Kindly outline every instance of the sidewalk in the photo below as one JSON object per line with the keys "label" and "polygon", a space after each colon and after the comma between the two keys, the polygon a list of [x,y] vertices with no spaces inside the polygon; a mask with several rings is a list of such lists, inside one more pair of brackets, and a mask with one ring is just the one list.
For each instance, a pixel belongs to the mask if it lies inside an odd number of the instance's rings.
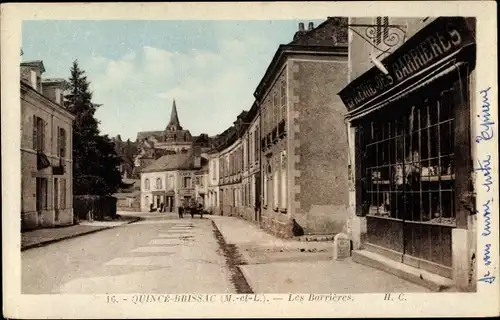
{"label": "sidewalk", "polygon": [[353,262],[351,258],[341,261],[332,260],[333,246],[333,241],[317,242],[309,242],[281,239],[267,233],[258,227],[244,220],[235,217],[213,216],[206,216],[214,222],[227,244],[236,246],[243,260],[239,267],[254,292],[259,293],[371,293],[398,292],[430,292],[430,290],[407,281],[383,271]]}
{"label": "sidewalk", "polygon": [[21,251],[27,250],[32,248],[44,246],[56,242],[92,233],[108,229],[135,222],[139,220],[139,217],[127,216],[122,216],[121,220],[111,221],[95,221],[91,222],[87,221],[81,221],[79,225],[74,225],[65,227],[61,227],[38,229],[21,233]]}

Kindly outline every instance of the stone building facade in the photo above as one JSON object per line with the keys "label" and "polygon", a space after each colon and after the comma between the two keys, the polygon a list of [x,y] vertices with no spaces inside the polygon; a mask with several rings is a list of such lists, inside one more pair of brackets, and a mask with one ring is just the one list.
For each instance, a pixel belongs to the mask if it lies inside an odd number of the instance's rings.
{"label": "stone building facade", "polygon": [[[355,261],[375,265],[373,257],[380,256],[398,261],[385,271],[406,275],[399,270],[414,268],[416,274],[430,272],[443,287],[453,286],[465,291],[475,290],[476,232],[475,195],[472,160],[475,149],[471,120],[475,115],[473,106],[475,86],[474,80],[476,52],[475,37],[475,19],[456,17],[418,18],[361,17],[350,19],[349,48],[349,84],[338,93],[348,110],[346,117],[349,135],[350,189],[350,216],[348,229],[356,251],[352,254]],[[363,38],[358,34],[368,34],[372,36]]]}
{"label": "stone building facade", "polygon": [[239,216],[239,208],[241,205],[241,193],[243,169],[243,149],[241,136],[242,132],[241,128],[233,126],[230,131],[225,142],[218,147],[219,155],[219,192],[220,202],[219,209],[221,215],[232,216]]}
{"label": "stone building facade", "polygon": [[347,154],[348,147],[344,120],[345,106],[336,94],[347,84],[347,18],[329,18],[315,29],[311,22],[307,31],[303,24],[299,24],[299,30],[291,43],[279,47],[264,76],[255,91],[254,95],[260,107],[260,137],[262,184],[262,219],[261,224],[264,228],[281,236],[288,237],[296,235],[293,230],[301,229],[305,234],[329,234],[341,232],[347,218],[348,195]]}
{"label": "stone building facade", "polygon": [[255,101],[244,120],[245,127],[245,131],[242,138],[243,152],[243,156],[242,193],[242,200],[239,215],[245,219],[256,223],[260,222],[261,185],[260,164],[260,118],[258,105]]}
{"label": "stone building facade", "polygon": [[220,215],[219,196],[219,153],[216,149],[209,151],[207,155],[209,163],[208,170],[207,186],[208,194],[208,201],[206,205],[206,209],[213,214]]}
{"label": "stone building facade", "polygon": [[21,223],[22,229],[29,229],[67,225],[73,225],[72,135],[74,116],[63,107],[63,92],[65,83],[63,79],[51,79],[43,80],[42,75],[45,71],[43,61],[21,62],[21,190]]}

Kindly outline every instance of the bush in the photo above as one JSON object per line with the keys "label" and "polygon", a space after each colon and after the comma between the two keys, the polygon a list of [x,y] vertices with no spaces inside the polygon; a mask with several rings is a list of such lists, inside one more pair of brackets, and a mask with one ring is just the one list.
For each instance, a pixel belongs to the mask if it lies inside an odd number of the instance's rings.
{"label": "bush", "polygon": [[74,197],[73,205],[74,209],[74,215],[80,220],[98,220],[102,221],[108,218],[116,219],[117,205],[117,198],[109,196],[89,195],[79,195]]}

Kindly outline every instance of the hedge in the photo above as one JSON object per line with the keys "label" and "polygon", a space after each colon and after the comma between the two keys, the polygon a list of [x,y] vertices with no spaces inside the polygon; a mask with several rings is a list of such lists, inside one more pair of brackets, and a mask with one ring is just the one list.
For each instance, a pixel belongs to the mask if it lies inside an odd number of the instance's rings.
{"label": "hedge", "polygon": [[113,219],[117,218],[117,198],[111,196],[89,195],[78,195],[74,196],[73,207],[75,217],[78,217],[79,220],[103,220],[111,218]]}

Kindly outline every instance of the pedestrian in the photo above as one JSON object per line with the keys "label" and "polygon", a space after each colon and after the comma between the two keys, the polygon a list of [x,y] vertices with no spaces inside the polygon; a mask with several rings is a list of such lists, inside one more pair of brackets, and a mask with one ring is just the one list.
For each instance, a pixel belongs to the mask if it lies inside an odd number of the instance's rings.
{"label": "pedestrian", "polygon": [[164,212],[164,203],[161,203],[160,206],[160,212]]}
{"label": "pedestrian", "polygon": [[182,219],[183,217],[183,211],[184,209],[182,205],[181,204],[178,208],[179,219]]}

